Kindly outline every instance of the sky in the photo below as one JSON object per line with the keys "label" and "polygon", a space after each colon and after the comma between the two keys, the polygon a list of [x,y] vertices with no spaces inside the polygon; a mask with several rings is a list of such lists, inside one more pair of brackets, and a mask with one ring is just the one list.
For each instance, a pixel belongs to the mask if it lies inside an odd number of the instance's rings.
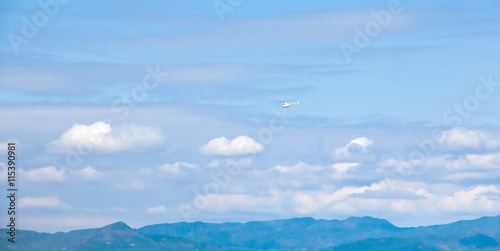
{"label": "sky", "polygon": [[[439,224],[497,214],[500,210],[500,39],[500,4],[496,1],[326,1],[215,0],[211,1],[124,1],[86,2],[64,0],[2,1],[0,5],[0,152],[1,186],[7,187],[7,142],[17,142],[18,228],[52,232],[104,226],[120,220],[135,228],[150,224],[187,221],[222,222],[242,222],[312,216],[317,219],[344,219],[350,216],[369,216],[386,219],[401,227]],[[278,101],[301,102],[284,110]],[[7,208],[6,189],[2,189],[1,208]],[[7,215],[2,213],[1,220],[7,225]]]}

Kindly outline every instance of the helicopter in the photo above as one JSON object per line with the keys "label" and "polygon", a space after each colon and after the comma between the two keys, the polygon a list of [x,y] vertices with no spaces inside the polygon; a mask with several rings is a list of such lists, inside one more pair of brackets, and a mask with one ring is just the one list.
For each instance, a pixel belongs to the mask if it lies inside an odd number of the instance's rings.
{"label": "helicopter", "polygon": [[278,101],[278,103],[284,103],[282,104],[281,105],[282,108],[287,108],[291,106],[289,105],[292,105],[297,104],[295,105],[299,106],[299,101],[298,101],[295,103],[289,103],[287,102],[292,100],[287,100],[289,101]]}

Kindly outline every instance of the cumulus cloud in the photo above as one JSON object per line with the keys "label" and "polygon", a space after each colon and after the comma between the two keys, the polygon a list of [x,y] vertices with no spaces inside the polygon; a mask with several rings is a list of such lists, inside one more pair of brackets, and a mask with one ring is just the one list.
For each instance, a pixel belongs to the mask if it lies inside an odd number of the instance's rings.
{"label": "cumulus cloud", "polygon": [[441,136],[438,141],[443,148],[447,150],[452,150],[456,151],[461,150],[477,150],[481,149],[486,150],[500,147],[500,139],[496,139],[492,137],[486,133],[481,131],[475,131],[460,127],[457,127],[450,130],[443,132]]}
{"label": "cumulus cloud", "polygon": [[59,170],[53,166],[49,166],[41,168],[35,169],[28,171],[20,170],[21,177],[22,176],[24,176],[27,181],[36,182],[63,182],[66,178],[66,171],[61,169],[62,170]]}
{"label": "cumulus cloud", "polygon": [[95,180],[103,177],[104,175],[104,173],[97,170],[89,166],[88,167],[78,170],[72,172],[73,174],[84,179],[91,180]]}
{"label": "cumulus cloud", "polygon": [[98,122],[88,125],[76,124],[62,134],[58,140],[53,141],[48,144],[49,149],[59,152],[81,151],[85,152],[89,152],[94,150],[99,151],[143,151],[152,147],[156,146],[161,143],[162,139],[159,128],[153,128],[141,126],[133,124],[125,125],[114,128],[109,124],[102,122]]}
{"label": "cumulus cloud", "polygon": [[335,159],[338,160],[350,161],[363,160],[370,160],[374,158],[371,152],[371,148],[374,142],[366,137],[360,137],[350,141],[346,146],[339,148],[335,149],[333,153]]}
{"label": "cumulus cloud", "polygon": [[152,214],[157,214],[166,212],[166,207],[163,205],[161,205],[157,207],[149,207],[144,210],[145,213]]}
{"label": "cumulus cloud", "polygon": [[200,150],[203,153],[213,155],[223,155],[227,156],[238,155],[255,154],[260,152],[264,150],[264,146],[251,138],[245,135],[236,137],[232,140],[227,139],[224,137],[217,138],[210,140],[207,144],[202,146]]}
{"label": "cumulus cloud", "polygon": [[41,197],[29,197],[21,198],[19,201],[19,207],[21,208],[42,209],[62,209],[67,210],[71,208],[69,205],[59,199],[59,197],[55,196],[45,196]]}

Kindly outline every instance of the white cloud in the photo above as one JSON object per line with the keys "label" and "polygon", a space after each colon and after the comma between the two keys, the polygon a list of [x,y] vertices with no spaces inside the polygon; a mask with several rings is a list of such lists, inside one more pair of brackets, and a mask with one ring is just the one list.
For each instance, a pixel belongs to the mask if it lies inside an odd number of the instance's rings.
{"label": "white cloud", "polygon": [[201,152],[206,154],[217,155],[224,155],[228,156],[237,155],[256,154],[264,150],[264,146],[251,138],[245,135],[236,137],[233,140],[229,140],[224,137],[216,138],[211,140],[205,145],[200,148]]}
{"label": "white cloud", "polygon": [[351,141],[348,145],[356,144],[360,146],[364,149],[372,145],[373,143],[373,141],[369,139],[364,137],[359,137],[361,138],[357,138],[353,140],[351,140]]}
{"label": "white cloud", "polygon": [[173,164],[166,164],[158,167],[158,170],[164,172],[176,175],[179,175],[183,173],[193,171],[197,171],[201,172],[200,168],[197,165],[184,162],[177,162]]}
{"label": "white cloud", "polygon": [[[460,215],[465,214],[473,214],[480,215],[496,213],[500,207],[500,191],[498,187],[494,185],[484,186],[477,186],[470,188],[463,188],[451,185],[441,184],[432,185],[423,183],[390,180],[386,180],[369,186],[353,187],[343,187],[330,194],[320,191],[314,191],[298,192],[293,196],[293,200],[296,212],[302,214],[320,213],[327,215],[332,212],[351,216],[360,213],[372,212],[370,214],[374,216],[379,215],[387,217],[392,213],[427,216],[431,215],[448,214]],[[386,195],[381,197],[367,196],[359,196],[369,191],[381,193]],[[405,191],[406,197],[397,196]]]}
{"label": "white cloud", "polygon": [[323,166],[312,165],[299,161],[297,164],[289,166],[285,165],[277,165],[271,168],[263,170],[256,170],[252,172],[253,177],[260,180],[266,181],[274,185],[268,188],[277,188],[289,190],[296,190],[318,188],[322,186],[327,186],[332,185],[324,181],[329,179],[329,175],[333,171],[325,169]]}
{"label": "white cloud", "polygon": [[72,173],[81,178],[89,180],[95,180],[103,177],[104,175],[105,174],[89,166],[80,170],[73,171]]}
{"label": "white cloud", "polygon": [[296,165],[292,166],[288,166],[278,165],[272,168],[272,170],[276,170],[282,173],[298,173],[296,172],[304,173],[308,173],[322,170],[324,168],[320,166],[312,166],[308,164],[301,161],[299,161]]}
{"label": "white cloud", "polygon": [[495,139],[490,136],[484,132],[480,131],[475,131],[460,127],[457,127],[443,133],[438,141],[442,147],[448,150],[456,150],[479,149],[489,149],[496,148],[500,146],[500,139]]}
{"label": "white cloud", "polygon": [[333,153],[335,160],[355,160],[364,159],[364,160],[372,158],[371,153],[371,148],[373,144],[373,141],[367,138],[363,137],[359,137],[350,141],[346,146],[339,148],[335,149]]}
{"label": "white cloud", "polygon": [[350,195],[357,194],[361,194],[367,191],[376,191],[384,189],[389,187],[389,183],[385,181],[382,181],[378,183],[374,183],[369,186],[353,187],[346,186],[341,188],[330,194],[327,194],[321,191],[305,192],[299,192],[294,195],[293,200],[295,204],[295,211],[299,213],[304,214],[315,212],[329,205],[336,207],[352,208],[352,205],[348,205],[340,203],[336,206],[332,202],[342,201],[348,199]]}
{"label": "white cloud", "polygon": [[350,168],[355,167],[359,165],[359,163],[345,162],[339,162],[341,163],[336,163],[332,165],[332,169],[333,167],[337,172],[342,173],[342,174],[347,172]]}
{"label": "white cloud", "polygon": [[447,169],[452,170],[476,169],[500,169],[500,153],[495,154],[467,154],[464,156],[462,156],[458,159],[453,159],[444,161],[444,165]]}
{"label": "white cloud", "polygon": [[396,212],[401,213],[416,213],[417,209],[416,204],[414,201],[408,200],[398,199],[396,199],[391,201],[390,208]]}
{"label": "white cloud", "polygon": [[296,210],[298,213],[305,214],[311,213],[317,211],[320,205],[319,205],[311,195],[304,193],[297,193],[293,198],[293,200],[296,205]]}
{"label": "white cloud", "polygon": [[500,194],[499,189],[493,185],[488,186],[478,186],[470,190],[456,192],[451,196],[444,196],[440,197],[436,204],[440,211],[459,212],[469,212],[469,213],[490,211],[491,212],[498,211],[500,205],[500,201],[491,199],[488,193],[496,194]]}
{"label": "white cloud", "polygon": [[26,180],[34,182],[63,182],[66,178],[66,171],[61,169],[62,170],[58,170],[53,166],[47,166],[49,167],[45,167],[28,171],[20,170],[20,174],[26,178]]}
{"label": "white cloud", "polygon": [[19,201],[19,207],[22,208],[43,209],[62,209],[67,210],[71,208],[69,205],[62,201],[56,196],[44,196],[42,197],[29,197],[21,198]]}
{"label": "white cloud", "polygon": [[382,181],[378,183],[374,183],[369,186],[353,187],[344,187],[338,190],[333,193],[328,195],[324,198],[326,203],[328,203],[332,201],[335,201],[342,200],[349,196],[353,194],[359,194],[364,193],[367,191],[377,191],[388,187],[386,182]]}
{"label": "white cloud", "polygon": [[157,207],[149,207],[144,210],[145,213],[151,214],[155,214],[162,213],[166,212],[166,207],[163,205],[161,205]]}
{"label": "white cloud", "polygon": [[79,152],[90,152],[94,150],[99,151],[136,151],[140,152],[152,147],[156,146],[161,143],[162,139],[158,128],[153,128],[141,126],[133,124],[125,125],[113,129],[111,125],[103,122],[97,122],[90,125],[84,125],[76,124],[61,135],[59,139],[51,142],[48,145],[51,150],[62,152],[76,151]]}
{"label": "white cloud", "polygon": [[[456,156],[447,154],[441,156],[424,158],[423,161],[416,160],[412,161],[405,161],[393,159],[386,159],[378,164],[383,167],[388,167],[397,173],[410,175],[415,173],[424,174],[431,170],[435,173],[436,170],[441,170],[442,174],[447,175],[451,172],[469,170],[469,171],[480,170],[486,170],[493,171],[500,170],[500,153],[494,153],[490,154],[468,154]],[[447,179],[456,181],[459,179]],[[443,178],[438,176],[433,178]]]}
{"label": "white cloud", "polygon": [[402,213],[417,213],[426,215],[430,214],[443,213],[468,214],[472,213],[477,214],[496,213],[500,207],[500,201],[498,195],[500,191],[496,186],[492,185],[488,186],[479,186],[466,190],[461,190],[449,195],[441,195],[433,194],[422,188],[415,191],[415,193],[424,197],[423,199],[413,200],[399,200],[392,205],[394,209]]}

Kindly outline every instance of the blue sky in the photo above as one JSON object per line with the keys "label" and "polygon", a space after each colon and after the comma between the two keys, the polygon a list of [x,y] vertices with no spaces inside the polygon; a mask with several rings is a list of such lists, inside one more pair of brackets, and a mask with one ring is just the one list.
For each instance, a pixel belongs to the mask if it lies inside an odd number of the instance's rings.
{"label": "blue sky", "polygon": [[[243,221],[309,216],[328,219],[341,219],[353,215],[385,218],[399,226],[428,225],[497,214],[500,208],[500,115],[499,83],[500,6],[495,0],[476,3],[449,1],[368,1],[352,3],[347,1],[272,1],[191,1],[110,1],[96,3],[42,1],[8,2],[0,3],[0,114],[0,145],[13,140],[19,143],[20,228],[51,232],[99,226],[122,220],[134,227],[155,223],[202,220],[208,222]],[[300,105],[283,110],[277,100],[300,100]]]}

